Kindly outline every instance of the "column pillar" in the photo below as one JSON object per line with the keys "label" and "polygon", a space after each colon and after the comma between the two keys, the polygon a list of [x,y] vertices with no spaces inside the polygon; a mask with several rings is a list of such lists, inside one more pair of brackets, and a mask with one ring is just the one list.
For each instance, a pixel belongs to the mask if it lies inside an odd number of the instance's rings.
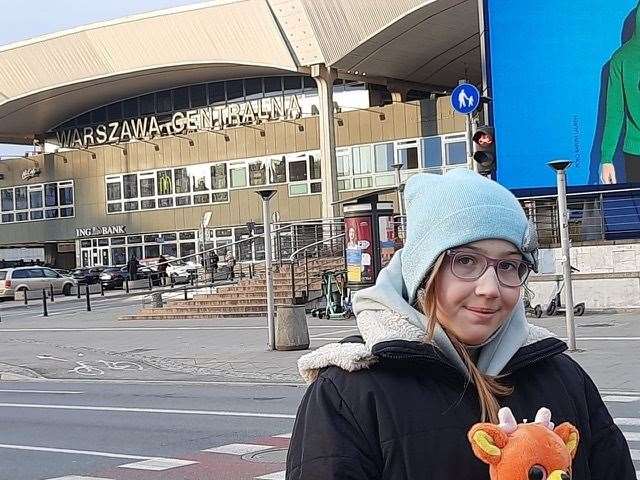
{"label": "column pillar", "polygon": [[322,180],[322,218],[329,218],[338,216],[339,212],[338,206],[332,204],[338,200],[337,173],[335,142],[333,93],[333,82],[336,77],[335,69],[328,68],[323,64],[316,64],[311,67],[311,73],[318,87],[319,107],[319,132]]}

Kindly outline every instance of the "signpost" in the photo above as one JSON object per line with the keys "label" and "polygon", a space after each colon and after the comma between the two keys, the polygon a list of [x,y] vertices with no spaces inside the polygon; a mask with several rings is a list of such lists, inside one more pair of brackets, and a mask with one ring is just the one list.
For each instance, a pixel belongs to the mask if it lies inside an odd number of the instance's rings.
{"label": "signpost", "polygon": [[472,158],[473,152],[473,137],[474,133],[473,122],[473,113],[479,108],[481,96],[479,90],[475,85],[464,82],[461,82],[453,91],[451,97],[451,105],[455,112],[466,116],[466,133],[468,157],[468,163],[473,166]]}

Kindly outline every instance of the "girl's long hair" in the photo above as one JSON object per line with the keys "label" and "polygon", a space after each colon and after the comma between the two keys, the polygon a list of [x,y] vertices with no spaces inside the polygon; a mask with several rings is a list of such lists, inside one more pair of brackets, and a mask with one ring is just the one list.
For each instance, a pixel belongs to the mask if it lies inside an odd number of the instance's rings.
{"label": "girl's long hair", "polygon": [[470,375],[470,379],[476,387],[481,411],[481,422],[487,422],[498,423],[498,411],[500,406],[496,397],[510,395],[513,391],[512,387],[502,385],[498,378],[487,375],[481,372],[477,367],[463,343],[448,329],[438,321],[437,314],[436,289],[436,278],[445,263],[445,253],[440,255],[423,285],[423,293],[419,299],[418,303],[427,319],[426,332],[427,340],[431,341],[434,335],[436,324],[440,325],[449,338],[455,349],[462,359]]}

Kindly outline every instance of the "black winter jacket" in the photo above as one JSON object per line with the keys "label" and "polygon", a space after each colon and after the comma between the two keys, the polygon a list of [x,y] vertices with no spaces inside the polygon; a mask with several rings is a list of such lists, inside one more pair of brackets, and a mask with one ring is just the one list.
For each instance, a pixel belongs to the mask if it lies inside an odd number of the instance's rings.
{"label": "black winter jacket", "polygon": [[[425,343],[397,340],[376,344],[372,351],[379,362],[365,370],[347,372],[336,367],[325,368],[308,389],[299,408],[287,460],[286,480],[373,480],[378,479],[489,480],[488,466],[476,458],[467,439],[467,431],[481,417],[474,385],[465,386],[465,378],[434,346]],[[577,363],[563,353],[567,346],[558,339],[548,338],[520,348],[503,370],[504,383],[513,386],[513,394],[500,400],[501,406],[509,406],[519,423],[524,419],[533,420],[538,409],[544,405],[550,409],[556,425],[568,420],[580,431],[579,447],[573,463],[572,480],[634,480],[636,476],[626,441],[608,412],[593,382]]]}

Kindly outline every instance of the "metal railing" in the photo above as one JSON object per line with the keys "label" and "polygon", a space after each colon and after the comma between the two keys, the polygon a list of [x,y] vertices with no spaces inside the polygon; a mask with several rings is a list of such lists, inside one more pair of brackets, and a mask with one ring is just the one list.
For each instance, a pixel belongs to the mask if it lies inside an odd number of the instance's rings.
{"label": "metal railing", "polygon": [[[342,240],[344,233],[344,226],[342,217],[328,219],[282,222],[275,224],[271,239],[273,247],[274,266],[281,268],[286,264],[290,265],[303,262],[298,256],[304,252],[308,278],[309,260],[314,258],[343,256],[344,248]],[[214,284],[209,256],[215,251],[219,258],[220,271],[230,273],[230,269],[225,264],[224,254],[231,248],[237,263],[235,269],[239,271],[239,278],[259,276],[264,274],[264,233],[259,231],[247,237],[217,246],[210,247],[195,253],[154,263],[155,267],[194,260],[196,265],[195,277],[197,285],[199,279],[204,277],[205,284]],[[295,289],[300,282],[292,282],[292,293],[295,299],[296,294]],[[307,282],[303,291],[307,293],[311,282]],[[251,258],[245,253],[248,251],[252,252]],[[211,282],[206,281],[211,276]]]}
{"label": "metal railing", "polygon": [[[575,193],[567,195],[567,204],[569,224],[569,237],[573,244],[606,243],[619,240],[635,240],[640,239],[640,189],[621,189],[612,191]],[[560,233],[558,219],[557,196],[549,196],[523,198],[519,199],[527,215],[536,225],[540,246],[545,248],[560,246]]]}
{"label": "metal railing", "polygon": [[[329,266],[338,256],[344,262],[344,240],[345,232],[323,239],[303,247],[292,253],[288,260],[290,270],[291,292],[292,298],[295,302],[306,303],[311,300],[310,295],[312,290],[312,286],[322,281],[322,276],[324,272],[324,267]],[[304,288],[298,289],[299,278],[304,281],[302,283]],[[310,258],[314,260],[314,265],[310,265]],[[339,249],[336,244],[340,245]]]}

